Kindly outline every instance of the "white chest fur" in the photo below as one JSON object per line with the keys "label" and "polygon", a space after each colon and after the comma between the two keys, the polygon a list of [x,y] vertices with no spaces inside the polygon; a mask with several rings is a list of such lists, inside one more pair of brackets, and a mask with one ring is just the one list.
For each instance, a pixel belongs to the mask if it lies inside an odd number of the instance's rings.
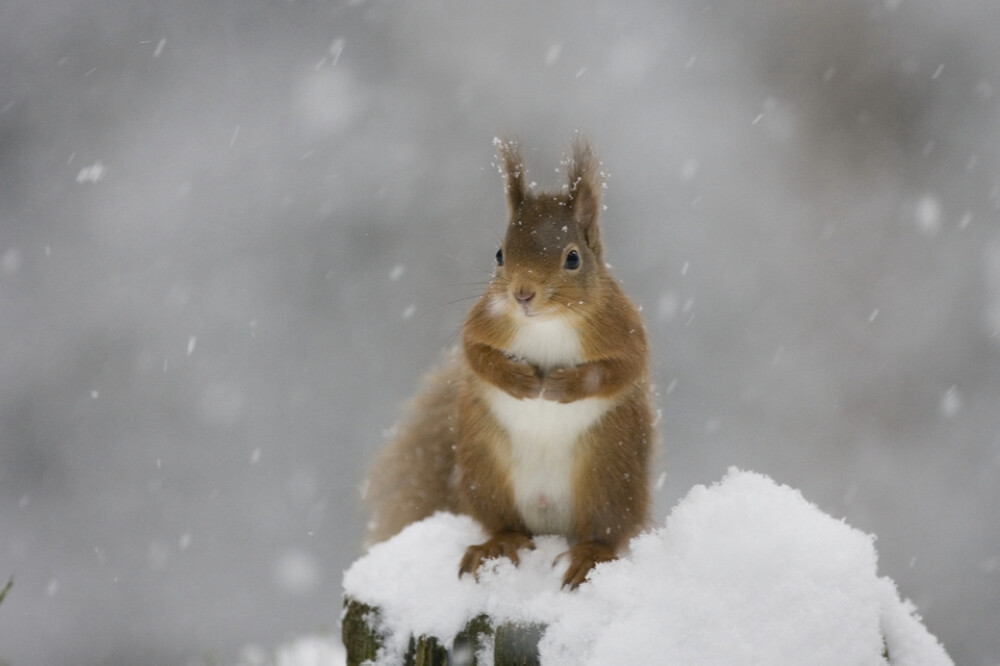
{"label": "white chest fur", "polygon": [[[544,399],[518,399],[495,387],[489,387],[486,398],[494,415],[507,432],[511,443],[509,466],[516,504],[528,528],[535,534],[570,534],[573,526],[572,497],[572,469],[575,450],[582,434],[602,416],[611,403],[606,399],[588,398],[564,404]],[[582,361],[578,333],[563,319],[529,323],[521,328],[508,351],[546,370],[560,366],[575,365]]]}

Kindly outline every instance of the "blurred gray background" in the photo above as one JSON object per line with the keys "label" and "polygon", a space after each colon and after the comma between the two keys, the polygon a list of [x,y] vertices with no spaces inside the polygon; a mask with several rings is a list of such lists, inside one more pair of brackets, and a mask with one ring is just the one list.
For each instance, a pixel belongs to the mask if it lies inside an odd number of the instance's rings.
{"label": "blurred gray background", "polygon": [[494,134],[521,137],[532,178],[550,187],[575,129],[591,135],[610,175],[604,224],[609,261],[645,314],[654,345],[667,479],[658,495],[659,519],[693,484],[714,482],[733,464],[766,473],[878,539],[881,572],[894,578],[959,664],[996,664],[1000,650],[1000,140],[1000,4],[989,0],[716,0],[553,2],[187,0],[5,0],[0,11],[0,585],[13,574],[15,586],[0,608],[0,659],[12,665],[233,663],[247,643],[270,648],[293,636],[338,627],[341,573],[360,552],[359,486],[368,462],[423,372],[456,337],[463,316],[487,278],[504,222],[502,185],[492,163]]}

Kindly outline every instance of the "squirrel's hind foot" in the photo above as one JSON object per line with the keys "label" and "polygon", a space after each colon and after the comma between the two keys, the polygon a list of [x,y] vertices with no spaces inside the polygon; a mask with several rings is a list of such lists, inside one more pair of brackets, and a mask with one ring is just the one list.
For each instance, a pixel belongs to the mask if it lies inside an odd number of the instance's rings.
{"label": "squirrel's hind foot", "polygon": [[518,553],[521,549],[534,550],[535,546],[532,540],[528,535],[518,532],[501,532],[482,544],[469,546],[466,551],[459,568],[459,577],[468,573],[472,574],[478,579],[478,570],[484,561],[504,557],[510,559],[516,566],[520,562]]}
{"label": "squirrel's hind foot", "polygon": [[571,560],[563,579],[563,588],[575,589],[585,581],[596,564],[616,559],[616,553],[614,547],[595,541],[585,541],[576,544],[557,558],[556,562],[567,556]]}

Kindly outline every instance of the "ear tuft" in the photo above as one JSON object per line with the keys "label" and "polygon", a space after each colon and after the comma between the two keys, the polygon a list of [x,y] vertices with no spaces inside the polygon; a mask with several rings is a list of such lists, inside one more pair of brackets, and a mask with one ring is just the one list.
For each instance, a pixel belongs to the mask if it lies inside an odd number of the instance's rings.
{"label": "ear tuft", "polygon": [[505,187],[509,208],[513,211],[519,209],[523,203],[525,196],[523,159],[520,147],[516,141],[494,138],[493,143],[497,151],[498,163],[498,169],[505,179]]}
{"label": "ear tuft", "polygon": [[571,205],[574,216],[589,246],[596,252],[600,252],[600,243],[598,221],[601,208],[601,191],[603,187],[603,181],[600,171],[600,162],[587,141],[578,136],[574,139],[572,156],[567,162],[567,172]]}

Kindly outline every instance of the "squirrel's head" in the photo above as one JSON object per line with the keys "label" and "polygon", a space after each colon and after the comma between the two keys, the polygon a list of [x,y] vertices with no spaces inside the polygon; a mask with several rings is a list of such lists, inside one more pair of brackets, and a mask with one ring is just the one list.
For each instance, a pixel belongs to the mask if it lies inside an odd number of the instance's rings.
{"label": "squirrel's head", "polygon": [[505,180],[509,217],[505,239],[496,254],[496,272],[493,284],[496,307],[518,311],[527,316],[546,315],[565,315],[575,311],[585,311],[597,296],[606,269],[603,262],[599,228],[600,194],[603,184],[599,171],[599,162],[587,143],[577,139],[570,157],[564,161],[568,183],[558,192],[535,192],[532,185],[526,185],[522,154],[517,143],[495,139],[500,170]]}

